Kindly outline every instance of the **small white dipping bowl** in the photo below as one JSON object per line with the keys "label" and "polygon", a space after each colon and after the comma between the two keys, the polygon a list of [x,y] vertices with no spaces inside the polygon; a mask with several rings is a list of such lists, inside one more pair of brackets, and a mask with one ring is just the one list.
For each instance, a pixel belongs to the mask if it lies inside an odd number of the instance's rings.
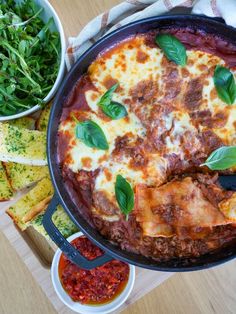
{"label": "small white dipping bowl", "polygon": [[[70,297],[65,291],[60,281],[58,270],[59,262],[62,252],[59,248],[55,254],[53,260],[51,268],[51,276],[53,285],[56,292],[61,301],[72,310],[75,312],[83,314],[105,314],[110,313],[116,310],[126,301],[130,294],[133,288],[135,280],[135,268],[133,265],[129,265],[130,270],[129,277],[127,284],[123,291],[114,300],[109,303],[98,305],[90,306],[92,305],[85,305],[78,302],[74,302]],[[70,242],[84,234],[82,232],[78,232],[66,239]]]}
{"label": "small white dipping bowl", "polygon": [[[55,82],[52,88],[48,94],[43,100],[46,103],[50,101],[55,94],[63,78],[65,69],[65,60],[66,44],[64,32],[61,22],[56,12],[50,3],[46,0],[34,0],[34,1],[39,7],[43,7],[44,11],[40,14],[40,18],[46,23],[49,19],[49,18],[53,17],[55,25],[55,28],[51,29],[58,32],[60,36],[61,48],[61,58],[57,77]],[[0,121],[5,121],[19,118],[31,114],[40,109],[40,105],[37,105],[27,110],[14,115],[6,116],[0,116]],[[15,2],[22,2],[22,0],[15,0]]]}

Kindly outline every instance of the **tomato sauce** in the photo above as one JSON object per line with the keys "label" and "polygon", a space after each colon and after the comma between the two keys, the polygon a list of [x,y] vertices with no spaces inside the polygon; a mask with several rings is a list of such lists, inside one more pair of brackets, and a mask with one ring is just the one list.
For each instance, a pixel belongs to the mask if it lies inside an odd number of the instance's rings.
{"label": "tomato sauce", "polygon": [[88,75],[85,75],[81,77],[73,88],[65,102],[63,108],[62,116],[61,117],[61,121],[63,121],[67,119],[70,115],[72,111],[88,111],[91,109],[90,108],[87,103],[85,95],[85,91],[92,90],[96,91],[96,89],[94,85],[91,81]]}
{"label": "tomato sauce", "polygon": [[[230,68],[236,68],[236,48],[235,43],[227,41],[227,40],[217,35],[207,33],[201,30],[194,29],[190,28],[169,28],[165,30],[161,30],[161,33],[169,33],[173,35],[179,39],[183,43],[187,49],[199,50],[216,55],[223,59]],[[156,47],[155,41],[155,37],[158,32],[156,31],[151,31],[145,34],[146,44],[151,47]]]}
{"label": "tomato sauce", "polygon": [[[129,268],[128,264],[115,260],[113,260],[91,270],[85,270],[80,268],[74,264],[62,253],[59,263],[59,276],[63,287],[73,301],[83,303],[81,304],[95,305],[108,303],[114,300],[125,288],[129,277]],[[72,241],[71,243],[83,256],[89,260],[92,260],[102,255],[103,251],[97,247],[88,239],[84,235]]]}

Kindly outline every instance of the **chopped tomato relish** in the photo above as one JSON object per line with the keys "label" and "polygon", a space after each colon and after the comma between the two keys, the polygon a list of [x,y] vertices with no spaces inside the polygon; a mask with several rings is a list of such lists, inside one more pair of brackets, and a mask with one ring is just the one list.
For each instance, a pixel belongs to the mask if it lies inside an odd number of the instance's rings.
{"label": "chopped tomato relish", "polygon": [[[84,304],[101,304],[110,302],[123,291],[127,283],[129,275],[129,268],[128,264],[115,260],[113,260],[91,270],[85,270],[80,268],[74,264],[62,253],[59,263],[59,276],[63,287],[73,301],[77,301]],[[84,236],[80,236],[71,242],[74,247],[85,257],[89,260],[92,260],[102,255],[103,251],[97,247],[88,239]]]}

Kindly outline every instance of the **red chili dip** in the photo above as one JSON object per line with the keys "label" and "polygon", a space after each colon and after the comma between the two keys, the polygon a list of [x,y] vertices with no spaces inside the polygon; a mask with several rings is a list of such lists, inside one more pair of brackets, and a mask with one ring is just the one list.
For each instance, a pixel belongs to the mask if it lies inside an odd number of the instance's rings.
{"label": "red chili dip", "polygon": [[[72,263],[64,254],[62,254],[59,263],[59,275],[61,283],[64,289],[73,301],[89,305],[104,304],[112,301],[125,289],[129,276],[129,268],[128,264],[117,260],[113,260],[91,270],[85,270]],[[89,239],[84,236],[80,236],[70,243],[88,260],[92,260],[100,256],[104,253],[101,249],[95,246]]]}

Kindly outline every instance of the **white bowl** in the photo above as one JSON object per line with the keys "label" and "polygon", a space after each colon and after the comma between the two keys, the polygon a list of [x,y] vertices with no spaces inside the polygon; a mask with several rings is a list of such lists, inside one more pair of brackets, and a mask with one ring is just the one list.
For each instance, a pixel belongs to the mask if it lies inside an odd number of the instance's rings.
{"label": "white bowl", "polygon": [[[78,302],[74,302],[64,290],[60,281],[58,271],[59,262],[62,252],[59,248],[55,254],[53,260],[51,268],[51,276],[53,285],[56,292],[61,301],[72,310],[75,312],[83,314],[105,314],[110,313],[116,310],[126,301],[130,294],[133,288],[135,279],[135,268],[133,265],[129,265],[130,270],[129,277],[127,284],[125,288],[118,297],[117,296],[114,300],[107,304],[91,306],[82,304]],[[75,239],[83,235],[82,232],[78,232],[66,239],[70,242]]]}
{"label": "white bowl", "polygon": [[[55,30],[59,32],[61,44],[61,57],[59,69],[58,73],[57,78],[52,88],[48,94],[43,100],[46,103],[50,101],[55,94],[63,78],[65,69],[65,60],[66,44],[65,37],[62,25],[60,20],[56,12],[50,3],[46,0],[34,0],[38,5],[39,7],[43,7],[44,9],[40,16],[45,23],[49,20],[50,17],[53,17],[55,24],[55,28],[51,30]],[[37,105],[27,110],[17,114],[8,116],[2,116],[0,117],[0,121],[3,121],[15,119],[31,114],[36,111],[40,109],[40,105]],[[23,0],[14,0],[17,2],[21,2]]]}

